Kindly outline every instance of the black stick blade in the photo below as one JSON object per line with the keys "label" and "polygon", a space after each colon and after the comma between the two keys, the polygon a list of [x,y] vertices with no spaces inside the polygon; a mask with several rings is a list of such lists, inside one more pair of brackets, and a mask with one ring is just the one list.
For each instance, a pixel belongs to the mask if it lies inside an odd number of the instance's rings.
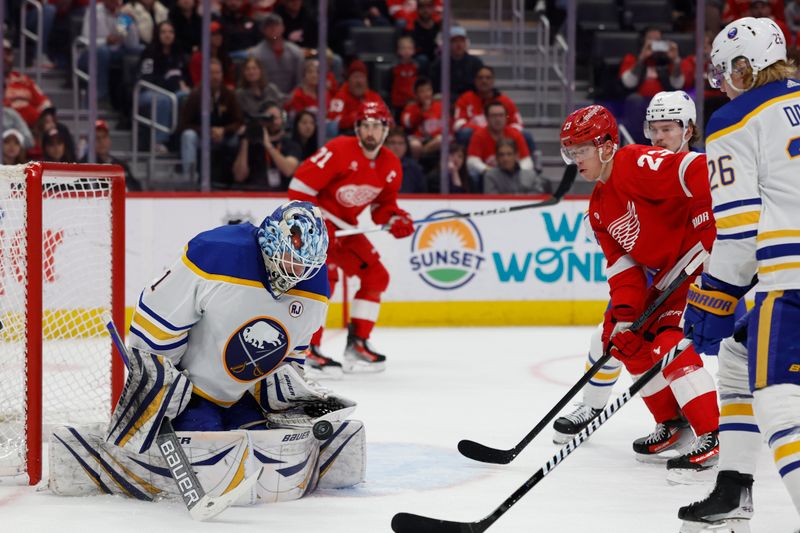
{"label": "black stick blade", "polygon": [[457,522],[435,519],[408,513],[397,513],[393,518],[391,523],[392,529],[395,533],[481,533],[484,529],[478,524]]}
{"label": "black stick blade", "polygon": [[470,440],[461,440],[458,444],[458,451],[464,456],[473,460],[486,463],[501,464],[509,464],[517,455],[514,450],[502,450],[491,448]]}
{"label": "black stick blade", "polygon": [[577,176],[578,170],[576,164],[571,164],[566,167],[561,181],[557,189],[553,194],[553,197],[559,200],[563,198],[571,188]]}

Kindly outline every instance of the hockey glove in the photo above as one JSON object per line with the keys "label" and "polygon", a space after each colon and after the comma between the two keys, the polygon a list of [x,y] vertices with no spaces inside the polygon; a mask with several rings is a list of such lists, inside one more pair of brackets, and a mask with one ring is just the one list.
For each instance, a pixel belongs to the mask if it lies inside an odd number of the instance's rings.
{"label": "hockey glove", "polygon": [[388,222],[390,226],[389,231],[394,237],[399,239],[408,237],[414,233],[413,221],[408,213],[404,211],[397,211]]}
{"label": "hockey glove", "polygon": [[604,352],[609,354],[619,360],[623,360],[634,355],[640,351],[643,343],[642,337],[637,333],[630,330],[630,327],[638,315],[633,309],[627,306],[621,306],[611,310],[604,324],[603,338]]}
{"label": "hockey glove", "polygon": [[734,312],[740,299],[750,287],[741,287],[729,284],[715,278],[708,274],[702,273],[700,286],[691,284],[687,298],[687,305],[684,314],[684,334],[692,340],[697,351],[707,354],[718,354],[720,341],[734,333],[735,320]]}

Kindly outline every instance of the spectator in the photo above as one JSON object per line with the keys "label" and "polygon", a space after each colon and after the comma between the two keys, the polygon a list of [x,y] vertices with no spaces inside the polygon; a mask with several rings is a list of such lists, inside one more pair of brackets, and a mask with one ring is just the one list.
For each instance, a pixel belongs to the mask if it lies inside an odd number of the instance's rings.
{"label": "spectator", "polygon": [[[735,20],[743,17],[752,16],[751,11],[753,0],[725,0],[725,5],[722,12],[722,18],[723,24],[727,24]],[[784,14],[784,0],[769,0],[770,5],[773,13],[778,13],[781,18]]]}
{"label": "spectator", "polygon": [[[176,47],[176,36],[174,27],[170,21],[160,22],[157,28],[158,37],[143,53],[139,63],[139,79],[150,83],[175,94],[179,101],[189,93],[189,78],[187,66],[183,56]],[[155,101],[157,123],[168,128],[172,127],[171,117],[173,112],[171,99],[167,96],[144,88],[140,94],[138,109],[141,114],[149,116],[151,104]],[[154,148],[157,153],[164,153],[168,151],[165,145],[169,140],[171,134],[160,130],[156,130],[155,137],[157,143]]]}
{"label": "spectator", "polygon": [[245,0],[223,0],[219,20],[222,33],[229,52],[237,57],[245,57],[248,49],[258,44],[260,37],[256,23],[246,14],[245,7]]}
{"label": "spectator", "polygon": [[483,128],[477,128],[472,136],[467,152],[468,156],[467,162],[468,170],[475,181],[476,189],[481,190],[477,186],[484,174],[492,167],[496,167],[496,143],[504,137],[517,143],[520,167],[527,170],[533,170],[533,164],[527,144],[519,131],[507,124],[507,117],[504,105],[499,102],[491,102],[485,108],[487,120],[487,126]]}
{"label": "spectator", "polygon": [[800,39],[800,0],[787,0],[784,13],[785,15],[785,21],[796,42],[794,43],[798,43],[798,39]]}
{"label": "spectator", "polygon": [[496,144],[495,152],[497,167],[489,169],[484,176],[483,187],[484,194],[551,194],[551,184],[547,179],[536,175],[533,170],[521,168],[518,159],[518,148],[516,143],[509,139],[500,139]]}
{"label": "spectator", "polygon": [[[96,25],[97,76],[96,80],[97,98],[99,102],[107,101],[110,95],[109,78],[109,71],[112,67],[121,68],[125,53],[140,53],[142,49],[137,27],[130,15],[121,12],[121,0],[103,0],[97,3],[96,10],[97,27]],[[83,71],[88,72],[88,50],[84,50],[79,57],[78,65]],[[89,10],[84,15],[82,29],[82,37],[89,39]]]}
{"label": "spectator", "polygon": [[28,156],[34,160],[43,158],[43,148],[42,141],[46,133],[54,129],[58,131],[65,144],[66,153],[72,155],[71,159],[75,159],[76,150],[73,136],[68,127],[62,122],[58,121],[56,114],[56,108],[51,107],[44,110],[39,117],[33,129],[34,140],[35,144],[33,148],[28,151]]}
{"label": "spectator", "polygon": [[[301,84],[293,90],[285,105],[285,109],[292,115],[301,111],[306,110],[316,114],[318,110],[317,88],[319,73],[319,63],[317,59],[313,58],[309,58],[305,60],[303,80]],[[327,101],[330,102],[335,92],[336,85],[336,81],[331,72],[328,72],[327,86],[328,88]]]}
{"label": "spectator", "polygon": [[76,162],[74,153],[67,150],[66,144],[64,138],[59,130],[54,128],[48,131],[44,136],[42,140],[42,160],[49,162],[72,163]]}
{"label": "spectator", "polygon": [[138,31],[140,41],[145,45],[151,44],[157,35],[154,32],[156,26],[168,20],[169,16],[169,10],[158,0],[132,0],[121,8],[121,12],[128,15],[133,19]]}
{"label": "spectator", "polygon": [[[223,70],[223,75],[224,83],[231,88],[235,86],[235,67],[232,61],[226,45],[226,38],[223,33],[221,24],[216,21],[212,21],[210,25],[210,57],[219,60]],[[189,69],[193,87],[200,86],[202,75],[202,63],[203,57],[200,49],[197,49],[191,56]]]}
{"label": "spectator", "polygon": [[3,144],[2,165],[15,165],[27,163],[28,159],[26,153],[23,134],[19,130],[13,129],[4,129],[3,134]]}
{"label": "spectator", "polygon": [[397,52],[398,60],[391,70],[391,91],[390,100],[393,107],[398,111],[402,110],[405,105],[414,99],[414,84],[418,76],[418,67],[413,58],[415,48],[413,39],[409,36],[401,36],[397,42]]}
{"label": "spectator", "polygon": [[401,117],[401,123],[410,136],[409,140],[412,157],[416,159],[431,157],[440,151],[442,137],[442,116],[441,103],[439,99],[434,100],[432,82],[427,78],[421,77],[416,80],[414,87],[415,100],[404,107]]}
{"label": "spectator", "polygon": [[262,28],[264,40],[249,50],[250,54],[260,60],[269,76],[281,92],[287,94],[300,84],[303,76],[304,60],[304,54],[298,46],[284,40],[283,33],[284,28],[282,19],[277,14],[270,14],[264,20]]}
{"label": "spectator", "polygon": [[625,99],[624,125],[639,144],[646,143],[641,126],[649,100],[658,92],[684,89],[686,81],[681,66],[681,60],[676,42],[663,40],[662,32],[655,28],[646,28],[642,34],[642,47],[637,57],[630,53],[624,57],[619,70],[622,83],[627,89],[635,91]]}
{"label": "spectator", "polygon": [[395,128],[389,131],[384,145],[400,159],[403,173],[401,186],[399,190],[400,193],[428,193],[427,181],[422,168],[416,160],[409,156],[409,146],[404,131],[399,128]]}
{"label": "spectator", "polygon": [[[450,144],[447,171],[449,182],[449,191],[454,194],[463,193],[473,193],[477,192],[467,169],[467,158],[465,148],[459,144],[454,142]],[[438,169],[429,177],[429,182],[433,185],[431,192],[439,192],[440,184],[439,172]]]}
{"label": "spectator", "polygon": [[280,0],[274,12],[282,18],[284,25],[284,38],[302,48],[309,49],[316,49],[318,45],[318,24],[316,19],[308,8],[304,4],[303,0]]}
{"label": "spectator", "polygon": [[3,131],[14,129],[18,131],[22,136],[23,140],[22,142],[23,146],[26,150],[30,150],[34,145],[34,139],[30,129],[27,124],[18,112],[9,107],[2,107],[2,123]]}
{"label": "spectator", "polygon": [[305,160],[316,152],[318,147],[317,138],[317,127],[316,116],[313,112],[306,110],[301,110],[294,118],[292,130],[292,139],[300,146],[301,150],[300,161]]}
{"label": "spectator", "polygon": [[434,0],[418,0],[417,5],[417,16],[410,34],[414,40],[416,47],[416,52],[415,59],[420,67],[420,71],[430,76],[429,68],[431,63],[437,56],[438,47],[436,40],[441,31],[441,22],[433,16],[436,12],[434,4]]}
{"label": "spectator", "polygon": [[522,121],[521,116],[514,102],[494,87],[494,70],[488,66],[483,66],[477,72],[474,81],[476,89],[466,91],[456,100],[455,107],[453,128],[456,132],[457,141],[463,145],[468,146],[473,131],[477,128],[486,126],[487,122],[483,107],[490,102],[497,101],[503,105],[506,111],[509,125],[522,132]]}
{"label": "spectator", "polygon": [[[123,161],[111,155],[111,140],[109,128],[105,120],[97,120],[95,124],[95,161],[99,164],[113,164],[121,166],[124,169],[126,189],[134,192],[142,190],[142,186],[133,176],[128,165]],[[88,154],[81,159],[80,163],[88,163]]]}
{"label": "spectator", "polygon": [[[422,10],[423,1],[407,0],[387,0],[386,2],[389,14],[394,20],[399,29],[407,31],[411,31]],[[431,14],[436,21],[440,21],[443,9],[443,5],[441,0],[430,0]]]}
{"label": "spectator", "polygon": [[3,106],[15,110],[25,121],[28,126],[33,126],[43,110],[52,106],[51,102],[34,81],[26,75],[14,69],[14,50],[9,40],[3,38],[4,57],[4,77]]}
{"label": "spectator", "polygon": [[787,49],[795,45],[795,35],[781,18],[785,15],[785,10],[781,9],[777,12],[779,13],[778,17],[774,16],[774,12],[771,3],[765,0],[753,0],[750,5],[750,16],[757,18],[768,18],[774,21],[782,31],[786,44]]}
{"label": "spectator", "polygon": [[259,60],[252,56],[249,56],[242,66],[242,73],[238,89],[236,91],[236,95],[241,109],[245,117],[253,117],[259,114],[262,107],[265,102],[275,102],[282,104],[285,99],[285,95],[272,83],[268,82],[264,69]]}
{"label": "spectator", "polygon": [[197,11],[196,0],[177,0],[169,12],[169,19],[172,23],[175,30],[176,38],[176,46],[180,53],[188,57],[201,46],[202,30],[202,18]]}
{"label": "spectator", "polygon": [[300,161],[302,148],[285,133],[285,112],[279,102],[266,102],[257,115],[248,121],[244,135],[240,142],[238,153],[233,168],[233,175],[236,186],[252,189],[275,191],[286,191],[290,180]]}
{"label": "spectator", "polygon": [[[453,26],[450,30],[450,69],[451,73],[450,88],[450,99],[453,103],[457,97],[463,93],[474,88],[473,83],[478,71],[483,65],[482,59],[468,53],[468,43],[466,30],[460,26]],[[435,92],[441,92],[441,59],[437,57],[431,69],[431,74]]]}
{"label": "spectator", "polygon": [[[210,116],[211,158],[212,164],[211,179],[219,184],[229,181],[232,156],[238,141],[237,133],[242,124],[242,114],[235,93],[224,84],[222,64],[217,58],[211,58],[209,67],[210,75],[211,105]],[[201,93],[199,85],[193,89],[185,102],[181,116],[181,153],[183,174],[189,180],[194,179],[197,168],[197,158],[200,138],[201,118]]]}
{"label": "spectator", "polygon": [[346,81],[339,89],[330,104],[327,117],[328,121],[327,138],[333,138],[340,132],[348,132],[354,128],[356,116],[363,103],[370,102],[379,102],[382,106],[386,106],[379,94],[369,89],[367,81],[367,67],[361,60],[354,60],[348,67]]}

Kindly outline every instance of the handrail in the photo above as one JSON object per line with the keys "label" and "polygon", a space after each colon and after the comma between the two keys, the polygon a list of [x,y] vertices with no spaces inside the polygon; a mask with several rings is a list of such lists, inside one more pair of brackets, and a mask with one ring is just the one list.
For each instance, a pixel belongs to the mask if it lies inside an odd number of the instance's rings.
{"label": "handrail", "polygon": [[[27,70],[27,60],[26,41],[29,40],[36,42],[36,53],[34,70],[34,74],[37,86],[41,86],[41,60],[43,53],[42,46],[43,24],[43,8],[41,3],[37,0],[23,0],[20,13],[20,65],[23,72]],[[35,32],[28,30],[26,24],[28,5],[32,6],[36,11],[36,15],[37,19]]]}
{"label": "handrail", "polygon": [[71,77],[72,81],[72,90],[73,108],[74,112],[73,117],[74,124],[77,126],[80,122],[81,116],[79,83],[79,79],[89,81],[89,74],[79,68],[79,61],[80,51],[89,47],[89,42],[86,37],[80,36],[72,42],[72,73]]}
{"label": "handrail", "polygon": [[[138,80],[133,90],[132,115],[132,164],[134,173],[138,171],[138,159],[139,146],[138,129],[140,124],[150,127],[150,133],[146,183],[149,188],[151,178],[154,173],[155,159],[155,153],[152,149],[155,145],[155,136],[156,130],[166,133],[173,133],[177,127],[178,113],[178,99],[176,94],[159,86],[144,80]],[[171,102],[171,126],[162,125],[156,121],[157,101],[156,97],[150,100],[150,106],[149,115],[140,114],[139,109],[140,94],[143,89],[168,97]]]}

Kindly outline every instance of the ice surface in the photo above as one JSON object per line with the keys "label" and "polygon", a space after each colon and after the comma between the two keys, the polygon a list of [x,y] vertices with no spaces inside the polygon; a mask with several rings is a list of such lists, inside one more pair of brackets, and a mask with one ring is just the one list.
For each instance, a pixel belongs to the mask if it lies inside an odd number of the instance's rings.
{"label": "ice surface", "polygon": [[[478,464],[460,456],[455,447],[460,438],[469,438],[491,446],[507,448],[515,444],[574,383],[582,370],[592,328],[504,328],[396,329],[378,328],[373,336],[375,347],[389,356],[385,374],[350,376],[324,384],[360,402],[355,418],[365,421],[369,448],[367,482],[353,489],[325,491],[295,502],[229,509],[211,523],[194,523],[179,503],[148,504],[117,497],[61,498],[26,487],[0,484],[0,533],[63,533],[192,531],[368,533],[388,532],[393,514],[403,511],[452,520],[474,521],[489,513],[551,457],[558,448],[550,442],[551,432],[542,433],[512,464],[503,466]],[[594,533],[675,533],[679,530],[678,507],[705,496],[709,486],[671,486],[666,483],[664,466],[636,463],[630,448],[632,440],[652,431],[652,420],[639,399],[632,400],[490,528],[489,532]],[[792,533],[800,521],[764,446],[761,451],[754,492],[756,514],[751,525],[753,533]],[[345,335],[340,331],[328,332],[322,349],[335,357],[342,353]],[[631,381],[626,376],[616,386],[618,392]],[[716,360],[708,359],[708,366],[716,371]]]}

